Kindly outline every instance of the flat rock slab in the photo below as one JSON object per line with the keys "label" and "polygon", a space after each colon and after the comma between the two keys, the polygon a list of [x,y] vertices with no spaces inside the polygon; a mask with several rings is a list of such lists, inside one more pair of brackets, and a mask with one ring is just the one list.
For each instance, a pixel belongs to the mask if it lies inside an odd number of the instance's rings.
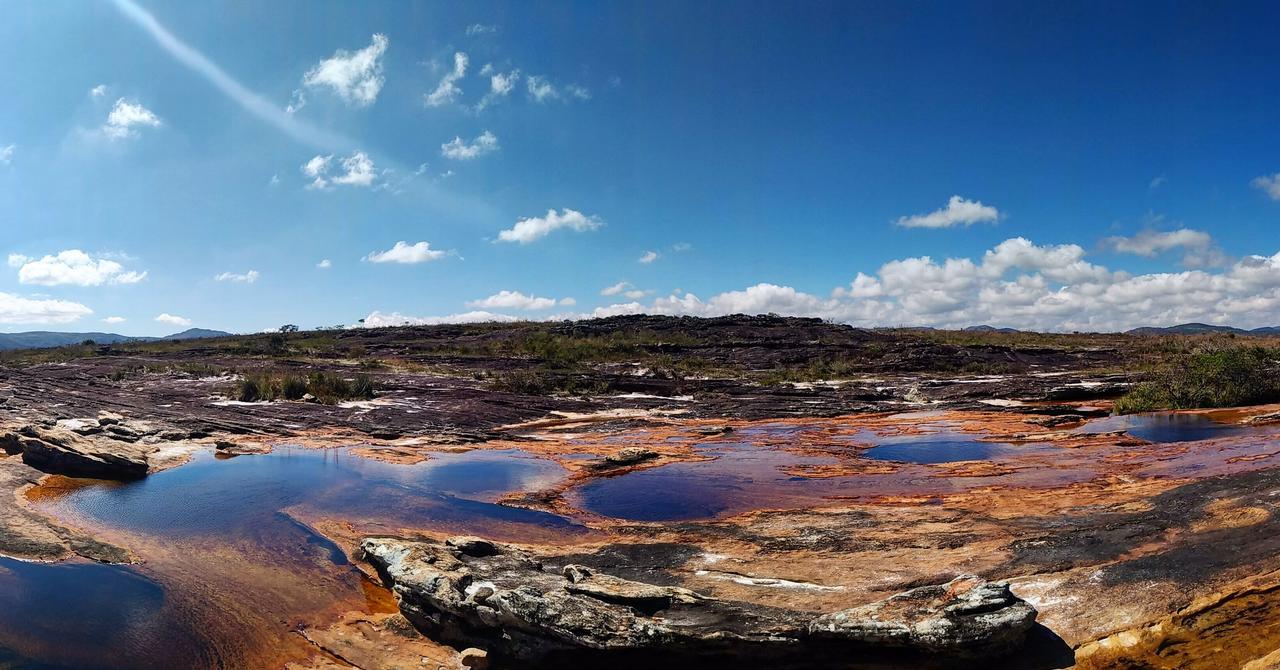
{"label": "flat rock slab", "polygon": [[[0,434],[0,448],[10,455],[20,455],[23,462],[46,473],[80,477],[129,480],[145,477],[149,469],[148,457],[157,449],[152,445],[118,439],[106,432],[85,434],[85,428],[78,426],[43,427],[32,424]],[[109,428],[121,428],[112,423]]]}
{"label": "flat rock slab", "polygon": [[538,557],[513,546],[467,537],[438,542],[369,537],[362,542],[362,553],[395,592],[403,615],[421,631],[438,639],[485,648],[497,657],[525,665],[546,665],[625,658],[682,659],[732,656],[751,666],[768,659],[798,661],[811,668],[823,658],[839,659],[843,668],[849,659],[891,651],[969,658],[997,655],[1018,647],[1035,624],[1036,610],[1010,592],[1007,586],[968,576],[908,591],[869,605],[826,614],[768,607],[759,604],[711,598],[685,588],[629,580],[573,563],[556,571],[545,567]]}

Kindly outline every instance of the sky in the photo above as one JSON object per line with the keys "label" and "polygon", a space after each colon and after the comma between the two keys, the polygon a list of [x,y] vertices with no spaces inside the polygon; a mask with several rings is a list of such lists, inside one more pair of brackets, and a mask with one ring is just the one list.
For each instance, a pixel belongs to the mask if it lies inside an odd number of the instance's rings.
{"label": "sky", "polygon": [[867,326],[997,326],[1056,331],[1106,331],[1198,321],[1247,327],[1280,325],[1280,93],[1275,72],[1280,7],[1263,3],[735,2],[221,2],[7,0],[0,26],[0,309],[0,331],[63,330],[162,335],[194,326],[252,333],[288,323],[311,327],[658,314],[780,313]]}

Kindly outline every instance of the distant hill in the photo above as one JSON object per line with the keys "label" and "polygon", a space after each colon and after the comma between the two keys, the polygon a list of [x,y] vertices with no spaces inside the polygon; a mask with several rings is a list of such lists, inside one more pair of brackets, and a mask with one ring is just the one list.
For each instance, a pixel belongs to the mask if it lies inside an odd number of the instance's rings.
{"label": "distant hill", "polygon": [[999,328],[984,324],[982,325],[969,326],[963,329],[964,331],[971,332],[988,332],[1011,333],[1015,333],[1022,332],[1017,329],[1005,327]]}
{"label": "distant hill", "polygon": [[165,340],[173,340],[196,339],[228,336],[232,334],[222,331],[198,328],[192,328],[187,330],[165,336],[158,339]]}
{"label": "distant hill", "polygon": [[33,331],[14,333],[0,333],[0,350],[6,350],[30,348],[46,348],[79,344],[89,339],[98,344],[111,344],[130,341],[143,341],[193,339],[226,336],[232,333],[206,329],[193,328],[188,330],[158,338],[154,337],[131,337],[113,333],[95,332],[69,332]]}
{"label": "distant hill", "polygon": [[1251,335],[1264,336],[1280,336],[1280,327],[1264,327],[1248,330],[1227,326],[1214,325],[1201,323],[1188,323],[1167,327],[1142,327],[1126,331],[1126,334],[1135,335],[1162,335],[1227,334]]}

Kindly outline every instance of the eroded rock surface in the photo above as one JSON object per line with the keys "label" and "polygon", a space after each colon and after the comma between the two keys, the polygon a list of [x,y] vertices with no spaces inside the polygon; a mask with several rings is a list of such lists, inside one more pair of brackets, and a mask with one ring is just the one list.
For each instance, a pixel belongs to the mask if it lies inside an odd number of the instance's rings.
{"label": "eroded rock surface", "polygon": [[1036,611],[1004,586],[970,576],[911,590],[871,605],[827,614],[708,597],[683,587],[634,581],[571,563],[556,571],[537,557],[514,546],[468,538],[439,542],[367,537],[361,544],[362,553],[395,592],[403,615],[427,634],[460,644],[476,644],[504,658],[532,664],[550,664],[591,659],[601,663],[612,654],[631,658],[647,652],[665,658],[730,656],[750,666],[768,657],[773,663],[801,660],[806,667],[817,667],[820,658],[845,659],[888,649],[961,657],[989,656],[1017,648],[1034,624]]}
{"label": "eroded rock surface", "polygon": [[[0,435],[0,448],[10,455],[20,455],[24,463],[47,473],[106,479],[138,479],[146,476],[149,469],[148,457],[156,447],[104,436],[98,433],[88,433],[63,426],[52,428],[27,425]],[[121,428],[116,424],[109,424],[107,428]]]}

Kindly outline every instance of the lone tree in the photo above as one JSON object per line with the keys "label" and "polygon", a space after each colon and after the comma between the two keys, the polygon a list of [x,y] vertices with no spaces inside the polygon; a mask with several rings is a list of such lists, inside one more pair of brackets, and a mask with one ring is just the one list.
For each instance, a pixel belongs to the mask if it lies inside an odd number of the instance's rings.
{"label": "lone tree", "polygon": [[293,333],[299,331],[299,326],[292,324],[287,324],[280,327],[279,330],[280,333]]}

